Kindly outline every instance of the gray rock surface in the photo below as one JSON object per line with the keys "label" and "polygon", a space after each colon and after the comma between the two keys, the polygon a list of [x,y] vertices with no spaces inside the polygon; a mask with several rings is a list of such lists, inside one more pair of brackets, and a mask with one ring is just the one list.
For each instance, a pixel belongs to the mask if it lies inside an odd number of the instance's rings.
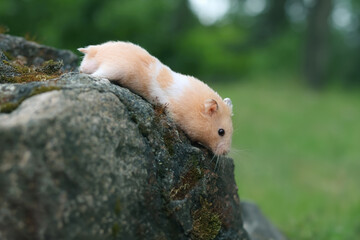
{"label": "gray rock surface", "polygon": [[274,226],[271,223],[262,213],[260,209],[258,208],[256,204],[242,200],[241,204],[242,214],[241,213],[244,223],[244,227],[249,235],[251,240],[286,240],[285,236]]}
{"label": "gray rock surface", "polygon": [[[233,174],[233,161],[228,158],[222,158],[226,163],[224,170],[214,172],[215,162],[211,161],[212,155],[207,150],[192,146],[188,139],[166,116],[162,108],[153,106],[128,90],[115,85],[104,79],[96,79],[83,74],[69,73],[51,81],[22,84],[0,84],[0,99],[22,99],[21,104],[10,113],[0,114],[0,239],[240,239],[248,239],[242,227],[239,201]],[[33,95],[38,89],[47,90]]]}
{"label": "gray rock surface", "polygon": [[16,72],[16,71],[13,67],[9,65],[4,63],[4,61],[10,61],[0,49],[0,83],[2,83],[2,79],[5,78],[13,77],[15,76],[19,76],[20,74]]}
{"label": "gray rock surface", "polygon": [[15,57],[19,58],[24,61],[25,61],[26,65],[31,65],[40,66],[44,62],[50,60],[59,61],[63,61],[64,64],[63,69],[68,71],[77,69],[79,59],[75,54],[68,50],[61,50],[50,47],[33,42],[25,40],[24,38],[13,36],[5,34],[0,34],[0,50],[10,57]]}

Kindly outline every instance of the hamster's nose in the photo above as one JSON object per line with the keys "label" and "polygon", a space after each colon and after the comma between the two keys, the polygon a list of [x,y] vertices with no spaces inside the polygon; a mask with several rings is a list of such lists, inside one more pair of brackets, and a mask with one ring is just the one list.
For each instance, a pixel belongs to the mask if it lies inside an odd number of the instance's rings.
{"label": "hamster's nose", "polygon": [[226,155],[231,151],[229,150],[224,150],[222,154],[222,155]]}
{"label": "hamster's nose", "polygon": [[216,151],[216,155],[227,155],[230,151],[230,149],[221,148]]}

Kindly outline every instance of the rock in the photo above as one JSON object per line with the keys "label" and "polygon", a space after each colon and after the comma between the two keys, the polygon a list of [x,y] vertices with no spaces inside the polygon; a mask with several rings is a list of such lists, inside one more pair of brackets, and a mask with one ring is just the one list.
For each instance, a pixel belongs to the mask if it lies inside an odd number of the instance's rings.
{"label": "rock", "polygon": [[7,113],[0,114],[0,239],[181,239],[249,239],[242,227],[239,200],[233,174],[233,160],[224,157],[220,160],[224,162],[224,169],[214,171],[216,161],[211,161],[212,154],[205,149],[193,146],[186,137],[165,114],[163,108],[153,106],[128,90],[115,85],[104,79],[98,79],[76,73],[68,73],[59,78],[44,82],[35,82],[24,84],[0,84],[0,99],[22,100],[19,105]]}
{"label": "rock", "polygon": [[260,209],[253,203],[244,201],[242,201],[241,204],[242,213],[242,217],[244,222],[244,227],[250,236],[250,240],[286,240],[283,234],[276,229],[262,213]]}
{"label": "rock", "polygon": [[32,65],[39,66],[48,60],[61,61],[63,62],[63,71],[77,70],[79,58],[75,54],[68,50],[60,50],[33,42],[25,40],[24,38],[18,37],[13,36],[5,34],[0,34],[0,50],[8,55],[8,58],[12,57],[21,59],[25,65],[30,66]]}
{"label": "rock", "polygon": [[6,64],[9,60],[1,50],[0,51],[0,83],[6,82],[2,79],[12,78],[21,74],[17,72],[15,68],[8,64]]}
{"label": "rock", "polygon": [[77,55],[67,50],[60,50],[35,43],[27,41],[24,38],[11,36],[10,35],[0,34],[0,83],[14,83],[25,82],[42,81],[58,77],[62,73],[77,69],[78,59]]}

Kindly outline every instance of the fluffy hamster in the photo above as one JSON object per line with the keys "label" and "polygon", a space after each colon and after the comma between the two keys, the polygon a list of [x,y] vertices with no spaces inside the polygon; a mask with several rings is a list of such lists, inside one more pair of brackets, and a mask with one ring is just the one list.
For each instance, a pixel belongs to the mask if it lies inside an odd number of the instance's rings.
{"label": "fluffy hamster", "polygon": [[79,71],[84,73],[99,77],[106,78],[123,86],[142,96],[152,103],[159,103],[167,106],[167,110],[170,115],[178,126],[194,141],[198,142],[208,148],[216,155],[222,155],[227,154],[230,150],[233,130],[231,117],[232,113],[232,105],[230,99],[223,99],[207,85],[194,77],[180,74],[173,71],[168,67],[163,64],[156,58],[152,56],[144,49],[134,44],[127,42],[115,41],[111,41],[98,45],[92,45],[85,48],[79,48],[78,50],[85,54],[80,66]]}

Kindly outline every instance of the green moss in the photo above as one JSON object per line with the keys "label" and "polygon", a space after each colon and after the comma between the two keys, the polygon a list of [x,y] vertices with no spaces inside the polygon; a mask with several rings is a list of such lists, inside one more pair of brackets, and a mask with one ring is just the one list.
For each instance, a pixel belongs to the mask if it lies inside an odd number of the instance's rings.
{"label": "green moss", "polygon": [[8,32],[9,32],[9,28],[8,27],[4,25],[0,25],[0,34],[4,34]]}
{"label": "green moss", "polygon": [[2,77],[2,80],[8,83],[19,83],[39,81],[44,81],[58,77],[61,73],[60,70],[64,63],[60,62],[56,62],[52,60],[44,62],[40,67],[31,67],[24,65],[18,61],[14,61],[10,62],[3,59],[3,63],[7,65],[12,67],[17,73],[21,74],[21,76],[7,77],[6,78]]}
{"label": "green moss", "polygon": [[212,208],[212,204],[208,203],[206,199],[201,198],[200,200],[201,204],[201,208],[197,210],[192,213],[193,221],[193,228],[191,233],[193,238],[193,239],[206,240],[211,240],[215,238],[219,232],[222,224],[219,215],[215,213],[213,209]]}
{"label": "green moss", "polygon": [[167,105],[154,105],[155,121],[156,123],[160,123],[163,129],[164,129],[164,133],[163,137],[165,146],[171,156],[173,156],[175,153],[175,146],[176,141],[174,138],[174,133],[167,121],[166,114]]}
{"label": "green moss", "polygon": [[34,88],[31,93],[29,97],[43,93],[56,90],[60,90],[62,88],[55,86],[39,86],[41,87]]}
{"label": "green moss", "polygon": [[20,104],[23,101],[15,103],[9,102],[5,103],[0,105],[0,113],[10,113],[16,109]]}
{"label": "green moss", "polygon": [[175,148],[174,144],[175,144],[174,138],[172,132],[168,130],[166,130],[166,131],[163,138],[164,140],[165,147],[166,147],[171,157],[172,156],[175,154]]}
{"label": "green moss", "polygon": [[4,103],[0,105],[0,113],[10,113],[16,109],[24,100],[35,95],[41,94],[42,93],[51,91],[55,90],[59,90],[62,89],[56,86],[40,86],[35,88],[34,88],[31,93],[27,96],[25,96],[20,99],[16,102],[10,102]]}
{"label": "green moss", "polygon": [[24,38],[28,41],[40,44],[41,43],[37,40],[36,36],[32,35],[28,33],[27,32],[24,36]]}
{"label": "green moss", "polygon": [[3,53],[7,59],[12,60],[15,58],[8,52],[6,51],[3,51]]}
{"label": "green moss", "polygon": [[12,67],[17,71],[15,72],[22,74],[26,74],[32,72],[32,70],[28,67],[19,63],[20,62],[11,62],[4,60],[3,59],[3,63],[6,65],[8,65]]}
{"label": "green moss", "polygon": [[121,204],[120,199],[117,199],[115,205],[114,210],[116,215],[119,216],[121,211]]}
{"label": "green moss", "polygon": [[177,200],[184,199],[185,197],[196,184],[203,176],[203,173],[201,169],[197,167],[193,166],[188,170],[190,171],[187,172],[181,177],[180,184],[172,189],[171,188],[170,195],[171,200]]}
{"label": "green moss", "polygon": [[112,234],[113,238],[116,238],[120,232],[121,228],[120,230],[120,227],[118,223],[115,223],[112,227]]}
{"label": "green moss", "polygon": [[50,60],[45,62],[35,71],[40,72],[50,75],[55,74],[57,74],[63,66],[63,62],[62,61],[58,61]]}
{"label": "green moss", "polygon": [[7,83],[23,83],[39,81],[43,81],[48,80],[53,78],[46,75],[39,74],[33,75],[35,74],[27,74],[25,75],[19,76],[15,76],[10,78],[6,78]]}

